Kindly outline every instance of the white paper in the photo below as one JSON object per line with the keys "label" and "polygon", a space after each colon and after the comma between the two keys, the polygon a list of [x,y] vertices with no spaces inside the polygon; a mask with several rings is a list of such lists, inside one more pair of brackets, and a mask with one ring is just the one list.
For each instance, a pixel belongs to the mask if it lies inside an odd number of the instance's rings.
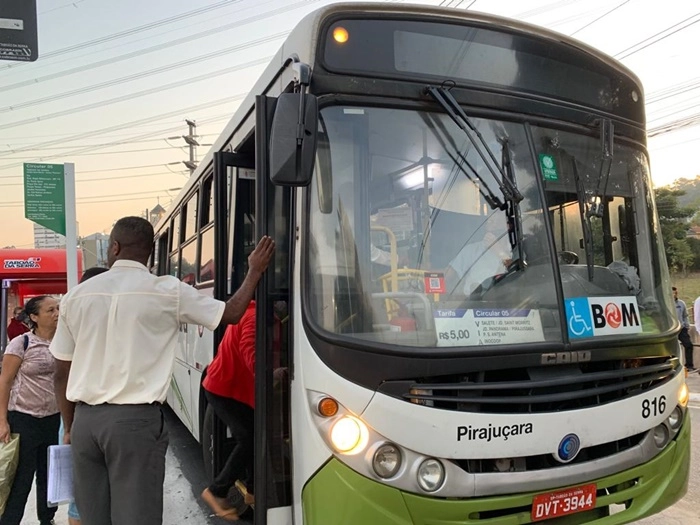
{"label": "white paper", "polygon": [[73,477],[72,454],[70,445],[54,445],[48,447],[48,481],[47,502],[49,506],[56,506],[62,503],[67,503],[73,500]]}

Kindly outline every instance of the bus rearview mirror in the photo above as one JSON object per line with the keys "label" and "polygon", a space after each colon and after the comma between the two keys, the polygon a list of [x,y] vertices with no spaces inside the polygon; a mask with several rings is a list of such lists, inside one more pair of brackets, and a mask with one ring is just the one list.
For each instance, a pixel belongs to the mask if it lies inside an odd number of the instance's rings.
{"label": "bus rearview mirror", "polygon": [[284,93],[279,96],[273,117],[270,141],[270,178],[274,184],[284,186],[307,186],[311,181],[316,151],[318,128],[318,104],[315,95],[294,93]]}

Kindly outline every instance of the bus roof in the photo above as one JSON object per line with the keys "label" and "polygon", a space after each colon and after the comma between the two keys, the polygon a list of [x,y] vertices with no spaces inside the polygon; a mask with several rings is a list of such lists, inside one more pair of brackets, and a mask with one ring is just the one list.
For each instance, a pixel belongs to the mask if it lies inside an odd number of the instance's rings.
{"label": "bus roof", "polygon": [[[479,12],[413,4],[391,4],[386,2],[378,3],[338,3],[322,7],[308,14],[295,26],[213,144],[189,180],[169,207],[168,213],[161,218],[156,227],[156,232],[163,228],[172,215],[171,211],[180,204],[206,172],[211,170],[214,152],[223,150],[254,109],[255,95],[266,93],[279,78],[286,61],[295,54],[301,62],[312,64],[317,46],[317,39],[320,25],[327,18],[334,15],[363,13],[368,15],[377,14],[428,16],[437,21],[448,21],[475,22],[496,30],[508,29],[525,35],[542,39],[548,39],[559,44],[571,46],[592,56],[630,78],[637,84],[643,94],[641,80],[629,69],[618,61],[597,49],[569,36],[535,25],[504,17]],[[309,35],[315,35],[310,40]]]}

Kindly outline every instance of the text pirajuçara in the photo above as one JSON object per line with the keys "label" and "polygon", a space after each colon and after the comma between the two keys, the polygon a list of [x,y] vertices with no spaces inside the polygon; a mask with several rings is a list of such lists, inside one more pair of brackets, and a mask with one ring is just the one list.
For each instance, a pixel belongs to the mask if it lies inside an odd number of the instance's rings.
{"label": "text piraju\u00e7ara", "polygon": [[467,440],[476,441],[484,441],[489,442],[495,439],[502,439],[506,441],[511,437],[519,436],[533,433],[533,423],[527,423],[500,425],[494,425],[489,423],[487,427],[475,427],[471,425],[457,427],[457,441]]}

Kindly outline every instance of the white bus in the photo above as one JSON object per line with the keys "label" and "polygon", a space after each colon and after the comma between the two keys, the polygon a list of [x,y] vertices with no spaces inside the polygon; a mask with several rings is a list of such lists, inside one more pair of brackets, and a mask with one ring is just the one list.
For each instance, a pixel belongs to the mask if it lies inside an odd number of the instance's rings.
{"label": "white bus", "polygon": [[[678,330],[649,171],[643,91],[638,78],[613,59],[571,38],[517,21],[465,11],[384,3],[330,5],[299,22],[158,226],[152,271],[173,275],[223,300],[242,282],[250,249],[264,233],[277,242],[276,258],[257,289],[255,524],[522,524],[550,520],[558,524],[626,524],[666,508],[684,495],[688,480],[690,426],[686,410],[688,395],[677,339]],[[183,324],[169,404],[202,445],[209,474],[219,469],[229,444],[224,427],[207,408],[200,384],[223,333]]]}

